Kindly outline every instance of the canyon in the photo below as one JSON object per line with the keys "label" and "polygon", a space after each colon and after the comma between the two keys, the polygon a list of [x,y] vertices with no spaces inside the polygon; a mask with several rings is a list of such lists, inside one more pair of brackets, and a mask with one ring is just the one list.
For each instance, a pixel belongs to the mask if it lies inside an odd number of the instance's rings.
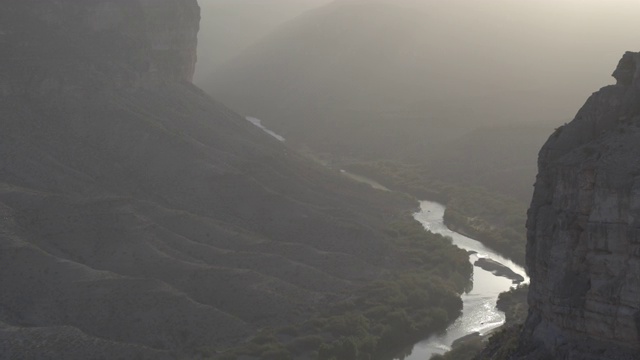
{"label": "canyon", "polygon": [[[3,1],[0,6],[0,186],[0,358],[122,358],[163,359],[234,356],[234,347],[259,347],[252,357],[266,359],[331,357],[344,351],[388,352],[448,326],[462,309],[461,295],[470,275],[469,255],[442,236],[426,234],[411,217],[417,201],[398,192],[373,190],[303,156],[281,138],[263,132],[260,121],[237,114],[193,85],[201,11],[196,0]],[[638,360],[640,342],[640,53],[625,53],[613,75],[618,82],[593,94],[571,122],[556,129],[540,152],[537,178],[528,218],[527,269],[531,279],[528,316],[512,359]],[[275,348],[256,342],[266,329],[281,329],[266,336]],[[363,335],[358,349],[350,325]],[[375,14],[382,16],[386,7],[375,7]],[[384,336],[388,343],[375,343]]]}
{"label": "canyon", "polygon": [[[248,342],[264,329],[295,325],[353,298],[354,290],[413,270],[411,261],[420,261],[436,250],[410,254],[391,225],[409,221],[417,202],[398,194],[374,191],[310,161],[209,96],[191,83],[195,65],[200,14],[197,0],[36,1],[7,0],[0,5],[0,153],[0,359],[63,358],[68,359],[216,357],[229,348]],[[450,276],[467,279],[466,253],[437,238],[438,260],[422,263],[423,269],[444,269],[430,295],[442,290],[449,297],[442,302],[452,310],[438,313],[442,328],[461,305]],[[315,352],[320,343],[294,351]],[[336,339],[323,333],[322,341],[332,342]],[[458,260],[439,264],[450,256]]]}

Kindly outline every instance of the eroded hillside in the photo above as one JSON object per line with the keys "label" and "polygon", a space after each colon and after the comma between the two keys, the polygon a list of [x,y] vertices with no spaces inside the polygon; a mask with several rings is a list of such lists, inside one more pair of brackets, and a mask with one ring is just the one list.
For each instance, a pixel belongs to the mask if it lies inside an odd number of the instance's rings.
{"label": "eroded hillside", "polygon": [[[251,338],[259,329],[295,324],[331,308],[334,303],[352,298],[355,290],[417,268],[434,279],[433,309],[439,311],[439,329],[455,316],[461,307],[457,295],[470,273],[466,255],[439,237],[419,252],[408,250],[410,236],[390,224],[407,222],[416,203],[398,195],[374,191],[306,160],[192,85],[199,12],[196,0],[126,1],[43,1],[35,3],[13,0],[0,4],[0,91],[0,220],[0,358],[172,358],[206,349],[211,355]],[[446,294],[447,313],[434,302]],[[313,353],[320,344],[300,350]],[[332,334],[320,339],[333,342]]]}

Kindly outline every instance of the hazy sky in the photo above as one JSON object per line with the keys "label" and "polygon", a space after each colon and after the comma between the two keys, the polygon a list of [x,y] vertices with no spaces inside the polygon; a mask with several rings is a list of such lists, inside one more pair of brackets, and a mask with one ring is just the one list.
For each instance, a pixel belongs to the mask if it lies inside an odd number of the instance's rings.
{"label": "hazy sky", "polygon": [[[411,14],[414,30],[407,33],[407,39],[398,41],[407,57],[390,59],[383,71],[407,72],[399,75],[440,84],[441,93],[450,92],[452,98],[464,96],[481,96],[486,98],[487,114],[492,114],[491,106],[513,107],[512,111],[499,115],[506,119],[517,113],[520,119],[527,119],[543,105],[546,120],[568,121],[590,93],[614,81],[610,75],[623,53],[628,50],[640,50],[640,22],[636,19],[640,11],[640,0],[386,0],[387,3],[413,8]],[[203,9],[197,82],[203,79],[222,63],[230,61],[244,49],[271,32],[281,24],[308,10],[331,2],[327,0],[199,0]],[[356,30],[368,19],[355,19],[351,26]],[[372,3],[377,0],[336,0],[343,3],[356,2]],[[390,21],[405,22],[406,18],[398,17]],[[505,97],[513,100],[494,101],[498,97]],[[391,27],[386,20],[380,26]],[[464,88],[475,89],[463,94]]]}
{"label": "hazy sky", "polygon": [[[432,21],[430,14],[454,18],[443,22],[445,26],[454,22],[464,36],[474,37],[479,32],[493,31],[502,35],[495,38],[495,45],[512,46],[505,37],[517,37],[533,51],[552,51],[563,46],[576,51],[575,56],[593,56],[589,63],[610,68],[612,61],[619,57],[624,50],[640,49],[640,22],[636,20],[640,11],[640,1],[636,0],[386,0],[387,2],[415,7],[424,12],[425,21]],[[199,0],[202,11],[198,75],[208,72],[209,67],[216,66],[231,59],[241,51],[285,22],[308,10],[331,2],[331,0]],[[340,2],[377,0],[336,0]],[[453,27],[447,26],[445,31],[451,31]],[[472,29],[472,24],[481,28]],[[464,21],[470,25],[464,27]]]}

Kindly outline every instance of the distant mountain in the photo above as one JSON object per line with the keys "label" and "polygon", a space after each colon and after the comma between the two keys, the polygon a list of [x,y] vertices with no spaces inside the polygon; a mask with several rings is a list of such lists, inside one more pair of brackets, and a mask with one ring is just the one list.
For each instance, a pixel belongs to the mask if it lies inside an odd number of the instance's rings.
{"label": "distant mountain", "polygon": [[[262,328],[294,324],[305,320],[341,300],[352,299],[356,288],[411,267],[388,227],[392,221],[409,221],[409,211],[417,204],[401,196],[372,190],[308,161],[191,84],[194,69],[199,10],[196,0],[132,1],[44,1],[36,3],[12,0],[0,4],[0,253],[0,359],[62,358],[67,359],[123,358],[168,359],[204,348],[218,350],[243,342]],[[465,279],[466,255],[440,239],[437,243],[460,260],[445,272]],[[458,297],[442,274],[438,284],[454,299]],[[434,262],[420,265],[436,274],[443,266]],[[459,303],[449,300],[450,317],[459,311]]]}
{"label": "distant mountain", "polygon": [[[396,131],[397,126],[387,123],[397,116],[412,117],[418,127],[422,123],[426,108],[422,102],[427,86],[408,81],[406,72],[399,67],[408,48],[402,45],[403,40],[423,26],[423,16],[397,6],[373,2],[364,4],[336,3],[311,11],[283,26],[235,59],[218,69],[210,80],[202,83],[205,89],[243,113],[261,118],[293,141],[302,139],[313,144],[325,143],[327,147],[339,146],[348,151],[344,143],[351,141],[374,142],[371,138],[381,140]],[[408,107],[412,103],[422,108],[417,112]],[[390,115],[386,121],[380,121],[385,115]],[[351,121],[339,124],[348,117]],[[385,88],[380,87],[381,82],[386,83]]]}
{"label": "distant mountain", "polygon": [[[433,143],[432,152],[440,144],[480,126],[539,121],[561,123],[567,120],[593,84],[604,81],[591,70],[610,61],[615,52],[608,53],[635,32],[630,24],[625,27],[629,32],[616,30],[616,43],[600,44],[601,34],[592,34],[592,23],[614,22],[631,15],[589,3],[584,5],[498,0],[483,2],[461,1],[338,1],[308,12],[289,22],[217,70],[209,80],[200,82],[204,89],[243,114],[257,117],[292,141],[308,145],[318,151],[372,158],[402,156],[421,143]],[[591,54],[597,44],[599,52]]]}
{"label": "distant mountain", "polygon": [[203,20],[200,25],[198,53],[199,60],[195,78],[196,85],[210,75],[215,68],[229,61],[279,26],[306,11],[324,5],[332,0],[205,0],[200,2]]}

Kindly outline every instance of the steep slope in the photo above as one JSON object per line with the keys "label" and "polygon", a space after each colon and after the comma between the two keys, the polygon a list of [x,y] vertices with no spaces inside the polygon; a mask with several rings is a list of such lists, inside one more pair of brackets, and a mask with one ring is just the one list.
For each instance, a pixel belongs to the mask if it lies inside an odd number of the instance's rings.
{"label": "steep slope", "polygon": [[407,216],[413,202],[392,194],[376,192],[308,162],[236,114],[211,99],[190,83],[194,69],[199,12],[196,0],[79,1],[71,0],[31,2],[13,0],[0,3],[0,120],[0,308],[0,358],[134,358],[163,359],[204,347],[220,348],[241,342],[260,328],[293,323],[329,306],[333,301],[350,297],[355,288],[409,266],[390,240],[387,223]]}
{"label": "steep slope", "polygon": [[640,216],[638,182],[640,157],[640,53],[626,53],[614,73],[617,84],[603,88],[591,96],[572,122],[558,129],[549,139],[540,152],[538,175],[528,221],[527,261],[531,282],[529,297],[530,312],[522,336],[523,345],[517,358],[528,359],[638,359],[640,348],[640,247],[638,241],[638,220]]}

